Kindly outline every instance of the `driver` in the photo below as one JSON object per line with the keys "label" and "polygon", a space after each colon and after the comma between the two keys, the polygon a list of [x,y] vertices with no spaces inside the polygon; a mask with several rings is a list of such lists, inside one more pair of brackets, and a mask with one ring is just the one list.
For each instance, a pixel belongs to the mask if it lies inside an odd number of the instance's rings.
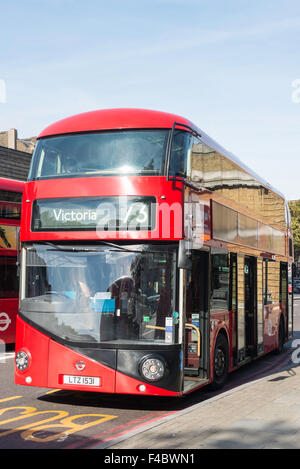
{"label": "driver", "polygon": [[78,172],[77,162],[74,158],[70,156],[66,156],[63,161],[63,165],[64,173],[73,173]]}

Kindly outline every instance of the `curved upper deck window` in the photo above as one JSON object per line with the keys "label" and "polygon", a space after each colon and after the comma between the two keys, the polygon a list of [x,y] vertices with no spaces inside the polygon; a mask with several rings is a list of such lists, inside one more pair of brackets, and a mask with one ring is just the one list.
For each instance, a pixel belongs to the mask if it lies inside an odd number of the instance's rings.
{"label": "curved upper deck window", "polygon": [[74,134],[40,139],[37,143],[28,180],[50,178],[94,176],[135,175],[162,175],[164,171],[165,159],[169,130],[152,130],[115,131],[96,133]]}

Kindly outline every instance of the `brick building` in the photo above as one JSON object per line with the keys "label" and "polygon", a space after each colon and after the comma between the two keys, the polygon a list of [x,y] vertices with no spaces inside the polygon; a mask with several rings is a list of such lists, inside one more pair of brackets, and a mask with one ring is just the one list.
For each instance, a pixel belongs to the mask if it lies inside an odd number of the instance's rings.
{"label": "brick building", "polygon": [[4,132],[0,132],[0,177],[13,179],[24,180],[24,182],[27,178],[30,166],[32,154],[34,150],[36,139],[35,137],[23,139],[18,139],[16,129],[12,129]]}
{"label": "brick building", "polygon": [[23,139],[19,139],[17,135],[17,130],[15,129],[11,129],[9,130],[0,132],[0,146],[2,146],[16,150],[29,153],[32,154],[34,150],[36,142],[36,137],[34,137]]}

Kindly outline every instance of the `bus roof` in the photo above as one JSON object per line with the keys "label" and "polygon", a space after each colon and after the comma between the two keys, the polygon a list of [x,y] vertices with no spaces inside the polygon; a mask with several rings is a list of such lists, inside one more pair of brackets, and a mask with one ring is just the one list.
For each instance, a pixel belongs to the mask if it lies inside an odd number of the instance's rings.
{"label": "bus roof", "polygon": [[4,178],[0,178],[0,190],[5,190],[15,192],[23,193],[23,190],[25,182],[23,181],[10,179]]}
{"label": "bus roof", "polygon": [[62,134],[81,132],[122,129],[134,129],[157,128],[172,128],[174,121],[190,126],[195,127],[191,122],[184,118],[177,115],[163,112],[143,109],[123,108],[119,109],[107,109],[87,112],[68,117],[54,123],[46,128],[39,134],[38,138]]}
{"label": "bus roof", "polygon": [[38,135],[38,139],[45,137],[65,134],[106,130],[129,129],[164,128],[172,129],[174,122],[190,127],[200,134],[203,142],[232,161],[268,189],[285,199],[284,195],[274,188],[266,181],[248,167],[239,159],[233,154],[225,149],[189,120],[181,116],[160,111],[130,108],[117,108],[113,109],[106,109],[86,112],[71,116],[56,122],[47,127]]}

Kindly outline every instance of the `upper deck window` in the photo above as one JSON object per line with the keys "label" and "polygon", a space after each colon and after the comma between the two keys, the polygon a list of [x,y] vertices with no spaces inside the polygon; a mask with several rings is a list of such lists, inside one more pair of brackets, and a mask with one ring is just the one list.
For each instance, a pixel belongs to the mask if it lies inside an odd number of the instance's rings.
{"label": "upper deck window", "polygon": [[36,147],[29,179],[35,179],[69,177],[127,175],[162,175],[164,171],[166,148],[169,134],[168,130],[132,130],[128,131],[115,131],[96,133],[77,134],[46,138],[39,140]]}
{"label": "upper deck window", "polygon": [[19,220],[21,216],[21,209],[22,193],[19,193],[11,191],[4,190],[0,189],[0,218]]}

